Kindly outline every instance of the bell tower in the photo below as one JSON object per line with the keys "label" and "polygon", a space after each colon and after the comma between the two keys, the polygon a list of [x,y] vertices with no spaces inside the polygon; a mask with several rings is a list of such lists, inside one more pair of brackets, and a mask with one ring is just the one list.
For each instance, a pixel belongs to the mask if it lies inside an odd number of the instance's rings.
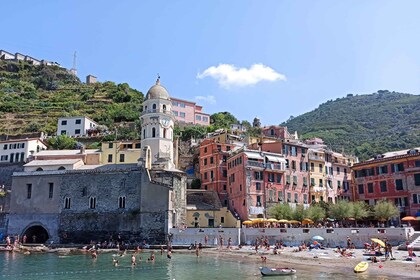
{"label": "bell tower", "polygon": [[172,112],[172,103],[169,94],[165,88],[160,85],[160,78],[159,75],[156,84],[151,87],[147,93],[143,105],[143,111],[140,118],[142,123],[141,132],[141,145],[143,149],[150,146],[151,156],[151,163],[165,162],[169,163],[169,168],[174,166],[173,160],[174,158],[173,135],[174,123],[175,119]]}

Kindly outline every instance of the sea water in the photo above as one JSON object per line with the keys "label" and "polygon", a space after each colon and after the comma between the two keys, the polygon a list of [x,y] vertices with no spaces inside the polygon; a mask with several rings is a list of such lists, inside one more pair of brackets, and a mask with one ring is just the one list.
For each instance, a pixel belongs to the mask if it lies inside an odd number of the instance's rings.
{"label": "sea water", "polygon": [[[257,262],[255,264],[241,261],[239,255],[237,260],[228,259],[215,256],[201,256],[197,258],[194,254],[184,254],[174,253],[172,259],[168,259],[165,254],[156,253],[156,258],[154,262],[148,262],[151,253],[144,253],[137,255],[137,266],[131,266],[131,254],[121,256],[109,253],[99,254],[97,259],[93,259],[89,254],[75,255],[39,254],[24,255],[20,253],[0,252],[0,279],[54,279],[58,280],[63,279],[93,280],[104,279],[126,280],[130,279],[165,280],[193,280],[216,279],[242,280],[263,279],[258,269],[261,263]],[[369,276],[369,274],[359,275],[347,273],[331,273],[307,271],[299,269],[295,276],[280,276],[268,277],[273,279],[390,279],[386,277]],[[114,267],[112,258],[119,259],[119,267]],[[140,255],[143,261],[138,261]]]}

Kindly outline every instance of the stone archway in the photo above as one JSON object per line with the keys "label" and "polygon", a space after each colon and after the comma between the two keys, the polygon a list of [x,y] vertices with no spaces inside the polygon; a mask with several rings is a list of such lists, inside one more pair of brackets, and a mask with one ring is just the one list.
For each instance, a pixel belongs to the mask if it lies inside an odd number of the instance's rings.
{"label": "stone archway", "polygon": [[26,236],[26,243],[33,243],[31,244],[38,243],[45,243],[50,237],[47,230],[42,226],[40,225],[33,225],[26,228],[22,236]]}

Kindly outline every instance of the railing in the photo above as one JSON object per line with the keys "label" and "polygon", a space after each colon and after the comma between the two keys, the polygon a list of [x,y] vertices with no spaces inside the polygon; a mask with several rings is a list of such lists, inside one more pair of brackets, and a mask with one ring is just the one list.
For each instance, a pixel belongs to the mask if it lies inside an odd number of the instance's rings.
{"label": "railing", "polygon": [[309,159],[311,160],[315,160],[324,161],[324,157],[315,155],[313,154],[309,154]]}
{"label": "railing", "polygon": [[174,116],[173,112],[169,110],[157,109],[148,109],[148,110],[141,112],[141,116],[142,115],[150,113],[163,113],[170,114]]}
{"label": "railing", "polygon": [[246,166],[249,167],[254,167],[271,170],[276,170],[285,171],[285,166],[281,164],[275,163],[267,163],[259,162],[247,161]]}

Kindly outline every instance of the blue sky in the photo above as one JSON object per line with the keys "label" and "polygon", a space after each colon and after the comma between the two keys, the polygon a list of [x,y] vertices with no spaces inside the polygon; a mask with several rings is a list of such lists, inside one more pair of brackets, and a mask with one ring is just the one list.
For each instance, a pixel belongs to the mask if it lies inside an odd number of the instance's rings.
{"label": "blue sky", "polygon": [[420,1],[372,1],[366,0],[332,1],[256,1],[235,0],[225,1],[83,1],[73,0],[29,1],[2,1],[0,49],[27,54],[37,58],[55,61],[68,68],[72,68],[73,54],[76,50],[78,75],[83,81],[86,74],[93,74],[101,81],[125,82],[144,93],[154,84],[158,72],[161,76],[161,82],[172,96],[195,101],[209,114],[228,110],[239,119],[251,121],[257,115],[264,125],[276,124],[316,108],[319,104],[349,94],[367,94],[381,89],[418,94],[420,81]]}

